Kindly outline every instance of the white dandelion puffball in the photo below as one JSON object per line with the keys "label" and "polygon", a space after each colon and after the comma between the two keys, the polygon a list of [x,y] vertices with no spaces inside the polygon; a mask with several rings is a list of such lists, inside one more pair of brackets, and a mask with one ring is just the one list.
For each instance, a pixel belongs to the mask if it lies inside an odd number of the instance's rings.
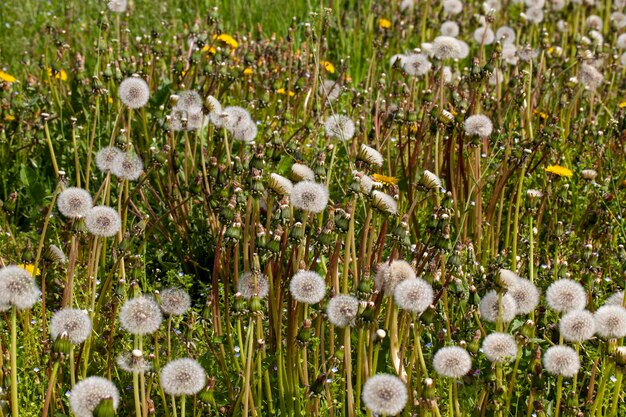
{"label": "white dandelion puffball", "polygon": [[434,292],[431,285],[422,279],[417,278],[404,280],[397,285],[394,291],[394,299],[399,307],[405,310],[416,313],[421,313],[427,309],[432,304],[434,297]]}
{"label": "white dandelion puffball", "polygon": [[9,265],[0,269],[0,306],[3,306],[3,310],[7,310],[9,306],[14,306],[20,310],[32,308],[35,303],[39,300],[41,293],[35,281],[30,273],[25,269],[16,265]]}
{"label": "white dandelion puffball", "polygon": [[191,90],[187,90],[179,93],[178,95],[178,99],[175,106],[176,109],[187,112],[196,112],[202,110],[203,101],[201,97],[198,92]]}
{"label": "white dandelion puffball", "polygon": [[298,271],[292,278],[289,287],[290,293],[296,301],[307,304],[315,304],[320,302],[324,298],[326,291],[326,286],[324,278],[314,271]]}
{"label": "white dandelion puffball", "polygon": [[[498,293],[494,290],[490,290],[481,300],[479,306],[480,315],[483,320],[494,323],[497,322],[499,313],[499,304]],[[510,322],[515,316],[517,312],[517,308],[515,300],[510,294],[507,293],[502,295],[502,311],[501,316],[504,323]]]}
{"label": "white dandelion puffball", "polygon": [[72,218],[80,218],[85,216],[93,206],[92,198],[88,191],[81,188],[74,187],[70,187],[61,192],[58,196],[57,201],[57,206],[59,210],[65,217]]}
{"label": "white dandelion puffball", "polygon": [[621,49],[626,49],[626,33],[624,33],[618,36],[617,43],[616,43],[618,48]]}
{"label": "white dandelion puffball", "polygon": [[336,101],[339,97],[341,93],[341,85],[338,81],[332,80],[324,80],[320,85],[319,89],[321,94],[326,98],[328,102],[332,102]]}
{"label": "white dandelion puffball", "polygon": [[517,309],[517,314],[528,314],[536,308],[539,302],[540,293],[537,287],[530,281],[526,279],[519,278],[512,286],[508,288],[507,294],[511,295],[515,301]]}
{"label": "white dandelion puffball", "polygon": [[127,0],[110,0],[107,5],[110,11],[117,13],[123,13],[126,11],[128,3]]}
{"label": "white dandelion puffball", "polygon": [[450,59],[455,59],[460,58],[462,50],[460,45],[457,39],[451,36],[437,36],[433,42],[433,53],[434,57],[441,60]]}
{"label": "white dandelion puffball", "polygon": [[109,172],[112,168],[113,162],[118,155],[124,152],[118,148],[114,146],[108,146],[99,150],[96,154],[95,160],[97,168],[101,171],[105,173]]}
{"label": "white dandelion puffball", "polygon": [[323,211],[327,206],[329,198],[329,192],[327,187],[323,184],[310,181],[301,181],[294,185],[290,195],[290,202],[292,206],[301,210],[317,214]]}
{"label": "white dandelion puffball", "polygon": [[212,96],[208,96],[205,101],[206,106],[208,110],[208,119],[210,123],[217,127],[221,127],[223,121],[221,115],[223,113],[223,109],[221,104],[216,98]]}
{"label": "white dandelion puffball", "polygon": [[206,383],[206,374],[203,367],[195,360],[188,358],[181,358],[172,361],[165,365],[161,371],[160,379],[162,388],[167,394],[175,396],[190,395],[196,394],[202,390]]}
{"label": "white dandelion puffball", "polygon": [[490,137],[493,129],[493,125],[489,117],[484,115],[478,114],[469,117],[465,120],[464,127],[466,134],[473,136],[478,136],[482,138]]}
{"label": "white dandelion puffball", "polygon": [[489,45],[493,43],[495,39],[495,34],[490,28],[486,27],[478,27],[474,32],[473,36],[475,41],[480,44]]}
{"label": "white dandelion puffball", "polygon": [[437,175],[432,172],[428,170],[424,170],[420,182],[423,186],[431,190],[440,190],[442,187],[442,181]]}
{"label": "white dandelion puffball", "polygon": [[553,346],[547,349],[543,356],[543,360],[544,368],[551,374],[564,376],[562,377],[570,378],[574,376],[578,373],[580,366],[580,361],[579,356],[573,348],[567,346],[557,345],[558,346]]}
{"label": "white dandelion puffball", "polygon": [[116,362],[118,366],[123,370],[130,373],[134,372],[141,373],[149,371],[152,367],[151,363],[146,360],[142,352],[135,348],[132,352],[124,352],[120,354],[116,357]]}
{"label": "white dandelion puffball", "polygon": [[544,19],[544,12],[542,8],[534,7],[530,7],[532,8],[528,8],[525,12],[524,15],[527,21],[533,23],[537,24],[542,22]]}
{"label": "white dandelion puffball", "polygon": [[329,320],[334,326],[341,327],[352,326],[358,313],[359,307],[359,300],[353,296],[345,294],[339,294],[330,299],[327,308],[327,315]]}
{"label": "white dandelion puffball", "polygon": [[341,140],[350,140],[354,136],[356,129],[353,121],[348,117],[344,115],[333,115],[328,118],[324,125],[326,135],[331,138],[335,138]]}
{"label": "white dandelion puffball", "polygon": [[512,287],[517,283],[520,278],[516,273],[510,270],[506,269],[500,269],[499,272],[499,277],[504,287],[508,289]]}
{"label": "white dandelion puffball", "polygon": [[444,0],[443,3],[443,7],[445,14],[450,15],[457,15],[462,12],[463,8],[463,3],[459,0]]}
{"label": "white dandelion puffball", "polygon": [[315,174],[313,170],[309,167],[303,164],[299,163],[294,163],[291,167],[291,172],[293,176],[296,181],[315,181]]}
{"label": "white dandelion puffball", "polygon": [[376,190],[372,192],[372,206],[381,211],[395,216],[398,212],[397,201],[391,196],[381,191]]}
{"label": "white dandelion puffball", "polygon": [[428,60],[428,56],[423,54],[413,54],[409,55],[405,55],[401,60],[402,69],[409,75],[414,76],[421,76],[425,75],[430,71],[432,67],[432,63]]}
{"label": "white dandelion puffball", "polygon": [[93,417],[93,412],[103,399],[111,399],[113,403],[113,408],[117,409],[120,400],[119,393],[115,385],[107,379],[97,376],[91,376],[77,383],[72,389],[70,393],[70,408],[76,417]]}
{"label": "white dandelion puffball", "polygon": [[516,34],[515,30],[508,26],[502,26],[496,30],[496,40],[501,42],[503,46],[504,45],[514,45],[516,38]]}
{"label": "white dandelion puffball", "polygon": [[118,233],[121,227],[121,220],[117,211],[111,207],[105,206],[96,206],[87,212],[85,220],[85,224],[90,233],[96,236],[105,237],[111,237]]}
{"label": "white dandelion puffball", "polygon": [[259,273],[246,272],[240,276],[237,285],[238,292],[240,293],[244,299],[250,299],[254,297],[263,298],[267,297],[269,290],[269,283],[266,275]]}
{"label": "white dandelion puffball", "polygon": [[247,110],[238,106],[230,106],[223,109],[221,116],[221,125],[232,134],[235,140],[246,143],[252,142],[256,137],[258,130],[255,122]]}
{"label": "white dandelion puffball", "polygon": [[125,302],[120,311],[119,316],[120,323],[122,328],[132,334],[141,335],[151,334],[158,330],[163,319],[160,307],[151,297],[145,296],[140,296],[131,299]]}
{"label": "white dandelion puffball", "polygon": [[405,384],[396,376],[388,374],[376,374],[368,379],[363,386],[362,395],[362,400],[366,407],[374,413],[387,416],[394,416],[399,414],[404,408],[408,400],[408,392]]}
{"label": "white dandelion puffball", "polygon": [[546,291],[546,300],[549,307],[556,312],[566,312],[574,310],[581,310],[585,308],[587,301],[587,295],[585,290],[582,285],[570,279],[559,279],[551,284]]}
{"label": "white dandelion puffball", "polygon": [[132,153],[126,152],[121,152],[114,158],[110,168],[111,173],[116,176],[131,181],[137,180],[143,171],[143,163],[140,157]]}
{"label": "white dandelion puffball", "polygon": [[512,335],[504,333],[492,333],[483,339],[482,348],[483,352],[490,362],[509,362],[517,357],[518,347],[514,337]]}
{"label": "white dandelion puffball", "polygon": [[166,288],[160,292],[161,309],[165,313],[171,315],[181,315],[187,312],[191,306],[191,299],[189,295],[185,290],[178,288]]}
{"label": "white dandelion puffball", "polygon": [[119,87],[118,93],[121,100],[126,106],[132,109],[140,108],[146,105],[150,97],[149,85],[142,79],[138,77],[129,77],[122,81]]}
{"label": "white dandelion puffball", "polygon": [[595,312],[594,317],[596,332],[599,336],[606,339],[617,338],[621,338],[626,336],[626,308],[615,305],[606,305],[601,307]]}
{"label": "white dandelion puffball", "polygon": [[52,339],[55,340],[59,337],[65,335],[72,344],[79,344],[85,341],[91,333],[92,327],[92,323],[88,314],[83,310],[71,308],[65,308],[55,312],[50,322],[50,331]]}
{"label": "white dandelion puffball", "polygon": [[590,312],[586,310],[575,310],[567,313],[562,317],[559,323],[559,331],[565,341],[572,342],[581,342],[592,338],[596,331],[595,326],[594,315]]}
{"label": "white dandelion puffball", "polygon": [[409,279],[417,279],[415,272],[409,263],[403,260],[395,260],[390,263],[385,262],[378,265],[375,277],[375,286],[377,290],[384,291],[385,296],[389,296],[393,295],[396,287],[399,283]]}
{"label": "white dandelion puffball", "polygon": [[456,346],[450,346],[439,349],[435,354],[433,358],[433,365],[436,372],[443,377],[456,378],[461,378],[469,372],[471,368],[471,358],[468,352],[463,348]]}
{"label": "white dandelion puffball", "polygon": [[452,21],[446,21],[441,25],[440,30],[441,35],[445,36],[454,37],[458,36],[459,32],[460,32],[459,27],[459,26],[456,22]]}
{"label": "white dandelion puffball", "polygon": [[579,76],[581,83],[591,91],[595,91],[602,83],[604,79],[603,75],[593,66],[588,64],[582,64],[580,70]]}

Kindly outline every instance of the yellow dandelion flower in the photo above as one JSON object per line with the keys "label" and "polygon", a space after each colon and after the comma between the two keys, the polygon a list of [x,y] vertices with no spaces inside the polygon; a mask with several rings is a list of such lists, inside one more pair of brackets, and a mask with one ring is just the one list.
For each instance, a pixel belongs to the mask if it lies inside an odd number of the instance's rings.
{"label": "yellow dandelion flower", "polygon": [[238,48],[239,44],[238,43],[231,35],[225,34],[221,34],[219,35],[214,35],[213,38],[218,40],[224,43],[230,47],[230,48],[234,49]]}
{"label": "yellow dandelion flower", "polygon": [[322,61],[321,64],[328,73],[334,74],[335,72],[335,67],[331,62],[327,61]]}
{"label": "yellow dandelion flower", "polygon": [[253,74],[253,70],[249,67],[248,67],[244,69],[243,74],[246,75],[251,75]]}
{"label": "yellow dandelion flower", "polygon": [[379,28],[383,29],[387,29],[391,28],[392,24],[391,21],[385,18],[379,18],[378,20],[378,24]]}
{"label": "yellow dandelion flower", "polygon": [[[64,71],[66,70],[61,69],[60,71],[56,73],[55,77],[56,79],[60,79],[62,81],[66,81],[68,77],[66,72]],[[51,77],[52,75],[52,68],[48,67],[47,69],[47,73],[48,77]]]}
{"label": "yellow dandelion flower", "polygon": [[623,101],[619,103],[618,107],[621,108],[622,108],[626,107],[626,101]]}
{"label": "yellow dandelion flower", "polygon": [[8,83],[12,83],[16,81],[16,78],[13,76],[9,74],[4,72],[5,71],[0,71],[0,80],[1,80]]}
{"label": "yellow dandelion flower", "polygon": [[278,94],[287,95],[290,97],[291,97],[295,96],[295,92],[294,92],[290,90],[286,90],[283,88],[281,88],[277,90],[277,92]]}
{"label": "yellow dandelion flower", "polygon": [[545,169],[546,172],[554,174],[561,177],[570,177],[574,174],[573,173],[570,169],[559,165],[551,165],[546,168]]}
{"label": "yellow dandelion flower", "polygon": [[37,276],[40,274],[40,270],[38,267],[35,271],[35,266],[32,264],[18,264],[18,266],[28,271],[31,275],[36,276]]}
{"label": "yellow dandelion flower", "polygon": [[113,103],[113,98],[111,97],[109,97],[108,100],[109,103]]}
{"label": "yellow dandelion flower", "polygon": [[386,176],[381,174],[373,174],[371,178],[378,182],[388,185],[396,185],[398,182],[398,178],[390,176]]}
{"label": "yellow dandelion flower", "polygon": [[534,109],[533,112],[534,114],[538,114],[541,119],[546,120],[549,116],[546,112],[536,109]]}
{"label": "yellow dandelion flower", "polygon": [[15,120],[15,116],[11,115],[6,115],[5,117],[5,121],[10,121],[8,122]]}
{"label": "yellow dandelion flower", "polygon": [[215,54],[217,52],[216,48],[212,46],[207,45],[205,46],[204,46],[202,50],[203,52],[207,52],[211,54]]}
{"label": "yellow dandelion flower", "polygon": [[412,123],[410,126],[410,132],[413,133],[417,133],[418,131],[418,124],[416,123]]}

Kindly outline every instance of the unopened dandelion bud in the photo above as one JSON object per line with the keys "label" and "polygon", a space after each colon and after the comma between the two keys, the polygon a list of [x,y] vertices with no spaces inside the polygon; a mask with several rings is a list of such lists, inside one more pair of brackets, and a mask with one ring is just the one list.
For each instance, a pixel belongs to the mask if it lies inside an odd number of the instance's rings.
{"label": "unopened dandelion bud", "polygon": [[296,222],[291,230],[289,235],[290,239],[297,242],[301,241],[304,237],[305,232],[304,225],[300,222]]}
{"label": "unopened dandelion bud", "polygon": [[373,281],[370,279],[364,279],[360,280],[357,288],[360,293],[365,294],[370,294],[372,290],[373,286]]}
{"label": "unopened dandelion bud", "polygon": [[535,323],[531,320],[527,320],[522,327],[521,332],[524,336],[528,337],[532,337],[533,333],[534,333]]}
{"label": "unopened dandelion bud", "polygon": [[349,229],[350,215],[349,213],[342,209],[337,209],[335,212],[335,225],[341,232],[345,232]]}
{"label": "unopened dandelion bud", "polygon": [[249,308],[251,312],[256,312],[261,311],[262,307],[261,299],[258,297],[252,297],[249,303]]}
{"label": "unopened dandelion bud", "polygon": [[435,399],[436,397],[436,388],[433,379],[427,377],[424,381],[424,388],[422,392],[423,396],[423,398],[428,399]]}
{"label": "unopened dandelion bud", "polygon": [[114,407],[113,398],[106,398],[102,400],[95,408],[93,412],[93,417],[114,417],[116,413]]}
{"label": "unopened dandelion bud", "polygon": [[241,226],[234,223],[233,225],[228,228],[227,229],[225,233],[225,237],[230,240],[234,241],[238,241],[242,239],[243,235],[242,231]]}
{"label": "unopened dandelion bud", "polygon": [[386,331],[383,329],[379,329],[374,333],[373,337],[373,341],[376,343],[377,342],[382,342],[385,337],[387,336]]}
{"label": "unopened dandelion bud", "polygon": [[65,333],[59,337],[57,337],[53,344],[53,351],[59,354],[65,355],[69,355],[69,354],[72,349],[73,345]]}
{"label": "unopened dandelion bud", "polygon": [[626,366],[626,346],[621,346],[617,347],[614,354],[615,358],[616,364],[622,367]]}
{"label": "unopened dandelion bud", "polygon": [[313,332],[311,328],[309,327],[305,327],[303,326],[298,333],[297,338],[298,341],[302,344],[306,344],[309,342]]}
{"label": "unopened dandelion bud", "polygon": [[241,313],[245,311],[247,307],[245,299],[241,297],[237,297],[234,302],[233,305],[233,311],[237,313]]}

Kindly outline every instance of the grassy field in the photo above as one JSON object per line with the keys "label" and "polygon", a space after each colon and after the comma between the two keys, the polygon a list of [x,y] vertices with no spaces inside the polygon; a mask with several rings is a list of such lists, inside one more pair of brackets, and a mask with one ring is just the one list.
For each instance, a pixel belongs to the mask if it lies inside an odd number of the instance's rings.
{"label": "grassy field", "polygon": [[29,1],[0,3],[0,416],[124,416],[484,416],[625,416],[623,374],[626,370],[625,248],[626,20],[623,1],[414,1],[130,1]]}

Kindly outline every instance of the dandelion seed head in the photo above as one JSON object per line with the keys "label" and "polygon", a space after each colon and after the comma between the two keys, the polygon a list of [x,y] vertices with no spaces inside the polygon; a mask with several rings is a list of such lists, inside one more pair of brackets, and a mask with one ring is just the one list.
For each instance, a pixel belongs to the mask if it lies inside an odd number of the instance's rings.
{"label": "dandelion seed head", "polygon": [[445,36],[454,37],[458,36],[460,29],[459,31],[459,26],[456,22],[452,21],[446,21],[441,25],[440,30],[441,35]]}
{"label": "dandelion seed head", "polygon": [[594,315],[590,312],[586,310],[575,310],[567,313],[562,317],[559,323],[559,331],[565,341],[572,342],[580,342],[591,339],[596,331],[595,326]]}
{"label": "dandelion seed head", "polygon": [[120,178],[126,179],[130,181],[136,181],[143,172],[143,163],[140,157],[130,152],[122,152],[115,157],[110,168],[112,174]]}
{"label": "dandelion seed head", "polygon": [[160,307],[151,297],[145,296],[141,296],[130,299],[125,302],[120,311],[119,316],[120,323],[122,328],[132,334],[141,335],[151,334],[158,330],[163,319]]}
{"label": "dandelion seed head", "polygon": [[123,370],[130,373],[136,372],[139,373],[144,373],[150,370],[152,366],[150,362],[146,360],[141,351],[137,350],[133,350],[132,352],[124,352],[120,354],[116,357],[116,362],[119,367]]}
{"label": "dandelion seed head", "polygon": [[496,34],[496,40],[500,41],[504,45],[514,45],[516,38],[516,33],[514,29],[508,26],[502,26],[497,29]]}
{"label": "dandelion seed head", "polygon": [[514,284],[514,285],[508,288],[507,294],[511,295],[515,302],[516,306],[517,314],[528,314],[534,310],[538,304],[540,294],[538,289],[530,280],[519,278]]}
{"label": "dandelion seed head", "polygon": [[301,210],[317,214],[323,211],[327,206],[329,198],[329,192],[327,187],[323,184],[310,181],[301,181],[294,185],[290,194],[290,202],[292,206]]}
{"label": "dandelion seed head", "polygon": [[531,7],[526,10],[524,14],[526,20],[529,22],[537,24],[541,23],[544,19],[544,12],[542,8],[536,7]]}
{"label": "dandelion seed head", "polygon": [[93,206],[92,198],[88,191],[75,187],[65,188],[58,196],[57,201],[57,206],[59,210],[65,217],[72,218],[80,218],[85,216]]}
{"label": "dandelion seed head", "polygon": [[427,188],[431,190],[438,190],[442,188],[442,183],[440,178],[435,174],[428,170],[424,170],[422,174],[421,180],[421,184]]}
{"label": "dandelion seed head", "polygon": [[326,135],[331,138],[335,138],[341,140],[350,140],[354,136],[356,129],[353,121],[348,117],[344,115],[331,115],[326,121],[324,126]]}
{"label": "dandelion seed head", "polygon": [[47,249],[44,255],[48,261],[55,263],[63,264],[67,262],[67,258],[63,250],[56,245],[50,244]]}
{"label": "dandelion seed head", "polygon": [[546,300],[549,307],[556,312],[566,312],[574,310],[582,310],[586,306],[587,300],[586,292],[582,285],[570,279],[559,279],[551,284],[546,291]]}
{"label": "dandelion seed head", "polygon": [[250,113],[245,109],[241,107],[237,106],[230,106],[223,108],[220,118],[221,117],[222,126],[230,132],[232,133],[233,131],[240,130],[248,125],[252,121]]}
{"label": "dandelion seed head", "polygon": [[461,378],[469,372],[471,368],[471,358],[468,352],[463,348],[456,346],[450,346],[448,347],[443,347],[436,352],[433,358],[433,365],[436,372],[443,377],[456,378]]}
{"label": "dandelion seed head", "polygon": [[444,0],[443,3],[443,7],[445,14],[450,15],[457,15],[462,12],[463,8],[463,3],[459,0]]}
{"label": "dandelion seed head", "polygon": [[296,301],[307,304],[315,304],[320,302],[324,298],[326,290],[325,279],[320,275],[313,271],[305,271],[303,270],[296,273],[292,278],[289,287],[290,292],[292,296]]}
{"label": "dandelion seed head", "polygon": [[408,392],[405,384],[397,376],[386,374],[376,374],[367,379],[363,387],[362,394],[362,400],[366,407],[374,413],[381,415],[394,416],[400,413],[404,408],[408,400]]}
{"label": "dandelion seed head", "polygon": [[[494,290],[490,290],[481,300],[479,306],[480,315],[483,320],[494,323],[498,320],[499,308],[498,293]],[[507,293],[502,295],[502,314],[501,312],[502,321],[506,323],[510,322],[515,316],[517,312],[517,308],[515,300],[510,294]]]}
{"label": "dandelion seed head", "polygon": [[581,171],[581,177],[586,180],[591,181],[595,180],[598,174],[594,169],[585,169]]}
{"label": "dandelion seed head", "polygon": [[617,338],[621,338],[626,336],[626,308],[618,305],[604,305],[597,310],[594,315],[596,334],[601,337],[606,339]]}
{"label": "dandelion seed head", "polygon": [[161,371],[161,385],[166,394],[175,396],[188,395],[193,395],[198,393],[205,387],[206,381],[206,374],[203,367],[195,360],[188,358],[181,358],[169,362]]}
{"label": "dandelion seed head", "polygon": [[254,297],[265,298],[269,293],[269,283],[266,275],[259,273],[255,274],[251,272],[246,272],[239,277],[237,289],[239,293],[241,293],[242,297],[246,299],[250,299]]}
{"label": "dandelion seed head", "polygon": [[115,158],[120,154],[124,152],[118,148],[114,146],[108,146],[99,150],[96,154],[95,160],[97,168],[102,172],[106,173],[111,171]]}
{"label": "dandelion seed head", "polygon": [[30,273],[25,269],[16,265],[8,265],[0,269],[0,304],[6,310],[10,306],[15,306],[18,310],[29,309],[39,300],[41,293],[35,281]]}
{"label": "dandelion seed head", "polygon": [[223,113],[223,109],[220,103],[216,98],[212,96],[208,96],[205,102],[206,106],[208,110],[208,118],[211,123],[217,127],[221,127],[223,122],[221,115]]}
{"label": "dandelion seed head", "polygon": [[115,385],[107,379],[97,376],[91,376],[79,382],[72,388],[69,401],[71,410],[76,417],[93,417],[93,412],[103,399],[112,399],[113,403],[113,408],[117,409],[120,400],[119,393]]}
{"label": "dandelion seed head", "polygon": [[553,346],[547,349],[543,356],[543,364],[547,372],[554,375],[560,375],[567,378],[571,378],[578,373],[580,366],[580,361],[579,356],[573,348],[561,345],[556,346]]}
{"label": "dandelion seed head", "polygon": [[76,345],[85,341],[91,333],[92,327],[92,323],[88,314],[83,310],[71,308],[65,308],[54,313],[50,322],[50,331],[52,339],[55,340],[65,333],[69,341]]}
{"label": "dandelion seed head", "polygon": [[201,96],[196,91],[192,90],[186,90],[178,93],[178,99],[175,106],[176,109],[187,112],[196,112],[201,111],[203,103]]}
{"label": "dandelion seed head", "polygon": [[128,107],[132,109],[140,108],[146,105],[150,96],[150,92],[148,84],[142,79],[138,77],[129,77],[122,81],[118,90],[120,100]]}
{"label": "dandelion seed head", "polygon": [[432,64],[429,60],[427,55],[423,54],[412,54],[403,56],[401,60],[402,69],[410,76],[422,76],[427,74],[432,68]]}
{"label": "dandelion seed head", "polygon": [[357,298],[353,296],[345,294],[338,294],[330,299],[327,308],[327,313],[329,321],[335,326],[340,327],[352,326],[358,313],[359,307],[359,302]]}
{"label": "dandelion seed head", "polygon": [[583,85],[593,91],[595,91],[602,83],[604,79],[603,75],[592,65],[583,63],[580,68],[579,78]]}
{"label": "dandelion seed head", "polygon": [[393,296],[396,287],[399,283],[409,279],[417,279],[415,272],[408,262],[401,260],[395,260],[390,263],[386,262],[379,264],[375,278],[375,285],[377,290],[384,291],[385,296]]}
{"label": "dandelion seed head", "polygon": [[433,42],[433,54],[436,58],[441,60],[450,59],[456,59],[460,57],[462,51],[457,39],[451,36],[437,36]]}
{"label": "dandelion seed head", "polygon": [[127,0],[110,0],[107,5],[110,11],[117,13],[123,13],[126,11],[128,3]]}
{"label": "dandelion seed head", "polygon": [[418,278],[414,279],[408,279],[404,280],[397,285],[394,291],[394,298],[397,305],[402,309],[415,313],[421,313],[427,309],[432,303],[434,298],[434,294],[431,284],[421,279]]}
{"label": "dandelion seed head", "polygon": [[341,86],[338,81],[332,80],[324,80],[320,87],[320,93],[329,101],[327,102],[332,102],[336,101],[339,97],[341,93]]}
{"label": "dandelion seed head", "polygon": [[121,220],[117,211],[111,207],[105,206],[96,206],[87,212],[85,220],[85,224],[90,233],[97,236],[104,237],[111,237],[118,233],[121,227]]}
{"label": "dandelion seed head", "polygon": [[489,117],[484,115],[478,114],[468,117],[465,121],[464,126],[466,134],[472,136],[478,136],[482,138],[490,137],[493,129],[493,125]]}
{"label": "dandelion seed head", "polygon": [[481,44],[488,45],[492,44],[495,40],[495,35],[493,31],[488,27],[480,27],[475,30],[473,35],[475,42]]}
{"label": "dandelion seed head", "polygon": [[515,339],[512,335],[504,333],[493,333],[485,337],[482,344],[483,352],[490,362],[498,362],[498,363],[511,361],[516,357],[518,349]]}
{"label": "dandelion seed head", "polygon": [[185,290],[178,288],[166,288],[160,292],[161,309],[165,313],[171,315],[181,315],[187,312],[191,306],[191,299],[189,295]]}

